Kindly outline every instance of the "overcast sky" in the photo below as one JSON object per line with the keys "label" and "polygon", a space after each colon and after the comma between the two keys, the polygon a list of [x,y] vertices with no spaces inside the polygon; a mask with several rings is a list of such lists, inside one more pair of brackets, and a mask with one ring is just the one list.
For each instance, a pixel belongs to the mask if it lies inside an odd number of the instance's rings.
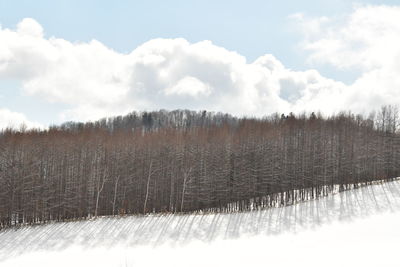
{"label": "overcast sky", "polygon": [[23,122],[31,126],[45,126],[70,120],[86,121],[129,112],[135,110],[186,109],[229,112],[235,115],[248,115],[261,116],[276,112],[321,111],[327,115],[342,110],[366,113],[383,105],[400,103],[400,4],[396,1],[362,1],[354,2],[343,0],[261,1],[139,1],[62,1],[40,0],[36,1],[0,0],[0,127],[15,126]]}

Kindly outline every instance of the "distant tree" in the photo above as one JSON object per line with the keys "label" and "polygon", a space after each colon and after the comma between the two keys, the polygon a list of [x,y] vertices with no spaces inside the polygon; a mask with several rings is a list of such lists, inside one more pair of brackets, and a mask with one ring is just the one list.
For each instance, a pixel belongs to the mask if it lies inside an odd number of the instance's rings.
{"label": "distant tree", "polygon": [[198,112],[183,110],[135,113],[86,123],[69,122],[43,130],[30,130],[23,127],[18,130],[5,129],[0,132],[0,228],[16,225],[70,220],[107,215],[142,214],[157,212],[222,211],[229,212],[285,205],[320,197],[333,192],[400,177],[400,153],[399,112],[396,106],[386,106],[366,118],[347,112],[324,118],[320,113],[279,115],[275,114],[260,119],[252,118],[236,118],[226,114],[203,111]]}

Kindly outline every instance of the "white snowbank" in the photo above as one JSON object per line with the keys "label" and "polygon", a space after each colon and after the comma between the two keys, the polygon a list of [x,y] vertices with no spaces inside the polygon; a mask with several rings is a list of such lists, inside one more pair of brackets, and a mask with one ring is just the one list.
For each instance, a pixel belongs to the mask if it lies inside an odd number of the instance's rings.
{"label": "white snowbank", "polygon": [[44,226],[26,227],[16,230],[11,229],[0,232],[0,267],[17,266],[97,266],[175,266],[304,266],[399,266],[398,251],[400,240],[400,181],[395,181],[344,192],[333,196],[288,207],[241,213],[223,214],[174,215],[115,218],[103,218],[91,221],[52,224]]}

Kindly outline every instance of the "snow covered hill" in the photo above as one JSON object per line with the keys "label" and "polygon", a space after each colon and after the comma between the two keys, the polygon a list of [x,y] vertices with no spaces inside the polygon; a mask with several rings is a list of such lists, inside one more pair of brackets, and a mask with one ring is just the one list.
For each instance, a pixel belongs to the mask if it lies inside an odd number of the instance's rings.
{"label": "snow covered hill", "polygon": [[97,266],[175,266],[308,266],[400,266],[398,250],[400,242],[400,181],[394,181],[344,192],[314,201],[310,201],[291,206],[249,212],[226,214],[213,214],[132,216],[120,218],[101,218],[96,220],[53,224],[43,226],[25,227],[18,229],[10,229],[0,232],[0,267],[19,266]]}

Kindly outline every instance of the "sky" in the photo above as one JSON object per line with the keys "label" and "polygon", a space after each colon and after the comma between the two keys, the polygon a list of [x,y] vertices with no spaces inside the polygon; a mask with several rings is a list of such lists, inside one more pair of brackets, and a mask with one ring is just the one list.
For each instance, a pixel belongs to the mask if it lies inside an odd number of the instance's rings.
{"label": "sky", "polygon": [[81,121],[94,120],[104,117],[125,114],[134,110],[184,109],[220,111],[240,116],[263,116],[275,112],[299,112],[320,111],[327,115],[347,110],[365,114],[383,105],[396,104],[400,102],[400,3],[396,1],[347,1],[343,0],[269,1],[250,0],[246,1],[173,1],[51,1],[47,0],[29,1],[0,1],[0,128],[17,126],[23,122],[30,127],[43,127],[72,120]]}

